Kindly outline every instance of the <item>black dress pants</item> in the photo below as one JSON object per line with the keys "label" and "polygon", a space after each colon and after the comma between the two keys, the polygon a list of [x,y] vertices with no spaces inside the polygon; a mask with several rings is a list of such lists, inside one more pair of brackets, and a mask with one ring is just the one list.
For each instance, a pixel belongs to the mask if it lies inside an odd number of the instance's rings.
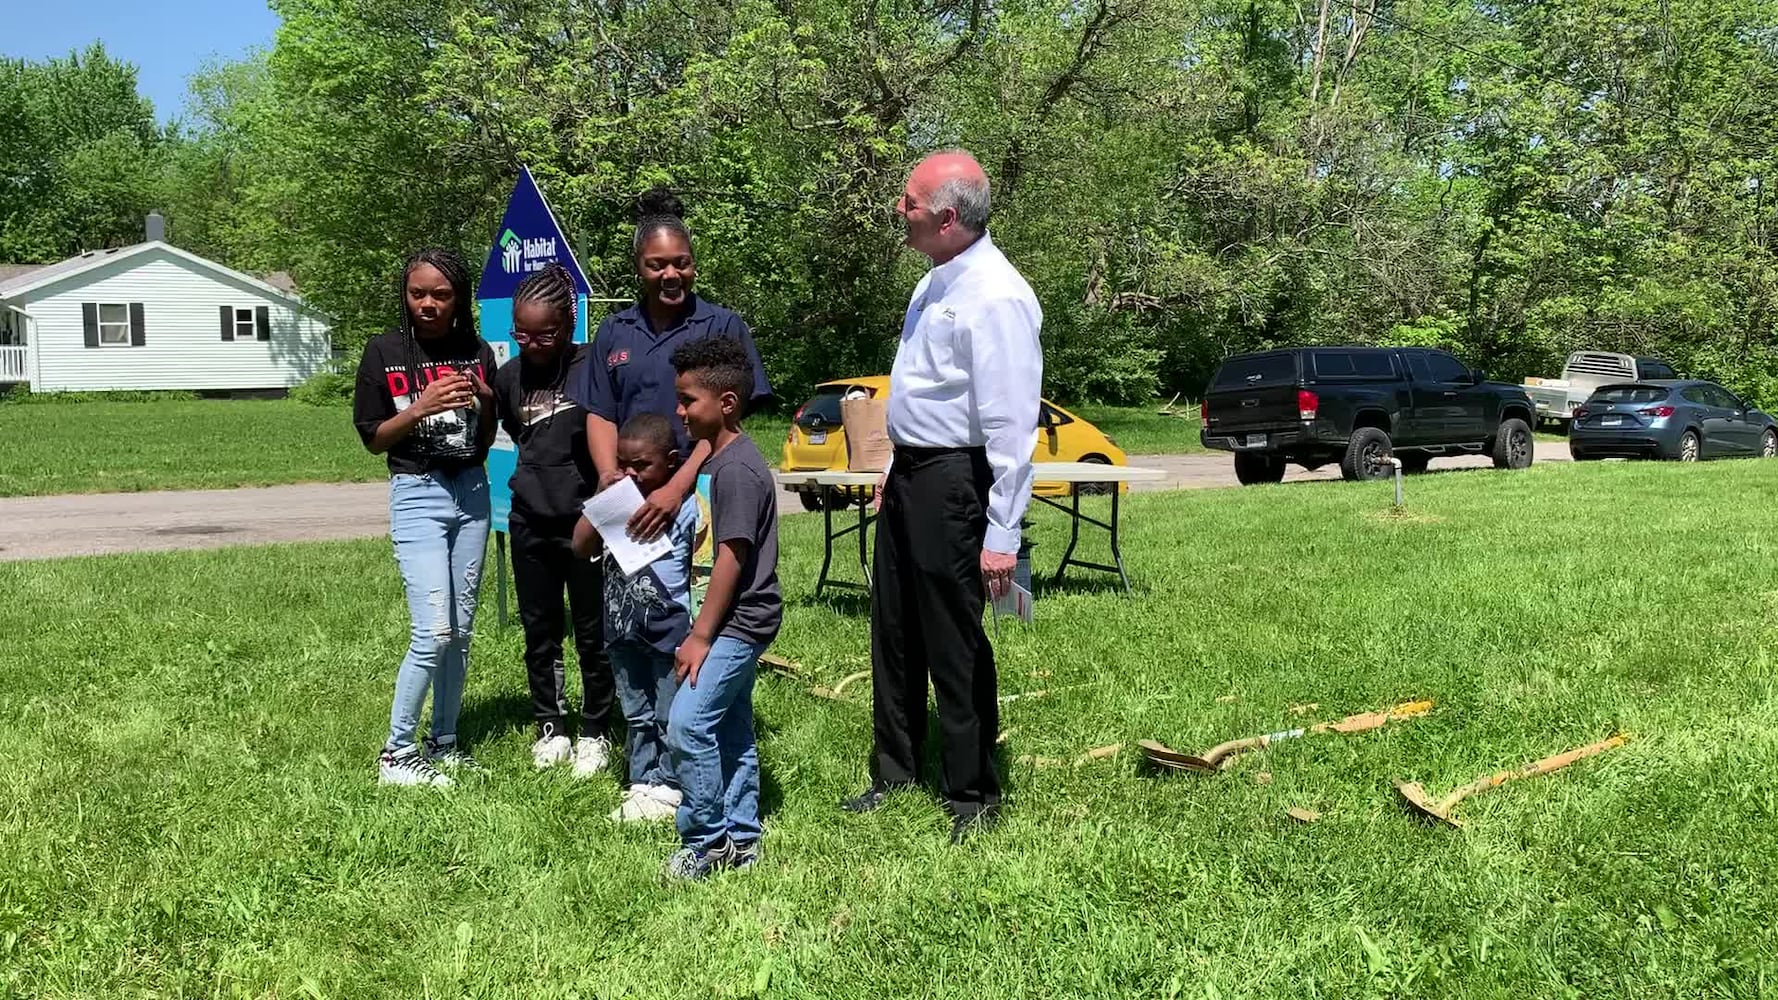
{"label": "black dress pants", "polygon": [[998,733],[997,681],[992,648],[981,623],[985,597],[979,562],[987,524],[986,505],[992,475],[983,449],[925,449],[896,447],[876,533],[872,596],[872,631],[874,766],[876,780],[892,784],[921,780],[928,676],[935,692],[942,739],[942,792],[955,815],[971,816],[1000,802],[1000,786],[992,757]]}
{"label": "black dress pants", "polygon": [[575,558],[570,547],[574,520],[530,522],[515,511],[509,518],[515,587],[525,640],[525,661],[534,717],[540,726],[553,723],[555,735],[571,736],[565,725],[569,712],[563,654],[565,633],[564,592],[570,609],[582,683],[580,737],[606,736],[614,697],[614,678],[604,650],[602,561]]}

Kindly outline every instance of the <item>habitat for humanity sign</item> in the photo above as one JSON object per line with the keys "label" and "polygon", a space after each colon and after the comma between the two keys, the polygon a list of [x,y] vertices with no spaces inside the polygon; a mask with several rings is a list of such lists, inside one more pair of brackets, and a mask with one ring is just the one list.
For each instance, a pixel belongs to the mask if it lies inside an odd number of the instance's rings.
{"label": "habitat for humanity sign", "polygon": [[[477,289],[481,331],[502,365],[517,357],[518,349],[512,335],[512,298],[521,280],[551,263],[561,263],[570,273],[578,290],[574,341],[587,341],[587,299],[590,289],[586,277],[570,249],[567,240],[527,167],[522,169],[506,207]],[[493,530],[507,532],[511,505],[509,480],[516,466],[516,447],[501,429],[488,458]]]}

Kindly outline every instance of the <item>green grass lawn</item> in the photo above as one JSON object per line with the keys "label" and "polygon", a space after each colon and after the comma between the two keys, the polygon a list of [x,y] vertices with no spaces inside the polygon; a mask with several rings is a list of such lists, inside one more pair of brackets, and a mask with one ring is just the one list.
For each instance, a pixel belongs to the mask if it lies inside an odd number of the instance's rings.
{"label": "green grass lawn", "polygon": [[258,486],[291,483],[375,481],[388,477],[383,460],[366,452],[352,426],[349,407],[315,407],[288,400],[162,400],[150,402],[76,401],[0,406],[0,431],[7,439],[0,451],[0,496],[10,496]]}
{"label": "green grass lawn", "polygon": [[[288,400],[197,400],[126,402],[80,400],[0,406],[0,429],[8,443],[0,452],[0,497],[274,485],[291,483],[376,481],[387,477],[385,462],[363,450],[345,406],[315,407]],[[1154,408],[1088,407],[1079,411],[1115,437],[1132,454],[1197,451],[1196,423],[1154,415]],[[789,426],[789,414],[762,414],[748,420],[748,429],[772,463],[777,461]]]}
{"label": "green grass lawn", "polygon": [[[1387,486],[1332,483],[1131,496],[1125,503],[1134,600],[1095,582],[1040,588],[1037,625],[1008,629],[1000,644],[1001,693],[1051,692],[1006,705],[1009,812],[1004,826],[959,850],[932,801],[908,795],[871,817],[842,817],[834,803],[862,786],[870,728],[866,685],[836,704],[768,674],[757,697],[769,832],[762,864],[702,886],[663,888],[657,875],[672,833],[607,825],[617,783],[532,773],[518,631],[497,632],[485,598],[463,728],[493,775],[449,792],[376,788],[372,766],[408,624],[386,543],[367,542],[0,565],[0,915],[0,996],[916,997],[1756,997],[1778,988],[1778,740],[1774,661],[1778,563],[1768,503],[1771,467],[1743,461],[1692,466],[1617,465],[1431,475],[1411,481],[1407,517],[1386,515]],[[1072,760],[1091,747],[1150,738],[1192,749],[1414,698],[1435,699],[1433,715],[1366,735],[1285,743],[1213,777],[1145,774],[1132,751],[1079,767],[1017,764],[1022,755]],[[868,665],[867,625],[855,598],[812,599],[820,522],[793,517],[782,532],[788,618],[777,648],[829,684]],[[1618,752],[1470,800],[1463,832],[1423,826],[1393,802],[1390,778],[1420,779],[1434,791],[1623,729],[1636,737]],[[1040,511],[1039,569],[1058,557],[1058,514]],[[1292,805],[1323,813],[1312,827],[1284,818]]]}
{"label": "green grass lawn", "polygon": [[1174,403],[1175,415],[1163,415],[1159,412],[1165,404],[1163,400],[1141,407],[1118,407],[1087,403],[1066,408],[1091,422],[1110,437],[1129,455],[1200,453],[1205,450],[1199,442],[1200,423],[1195,405],[1189,407],[1183,402]]}

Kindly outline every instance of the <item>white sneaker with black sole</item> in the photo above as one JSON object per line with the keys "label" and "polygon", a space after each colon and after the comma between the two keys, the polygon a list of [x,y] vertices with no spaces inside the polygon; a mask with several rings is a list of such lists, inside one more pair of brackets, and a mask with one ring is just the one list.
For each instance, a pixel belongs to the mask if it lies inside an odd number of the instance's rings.
{"label": "white sneaker with black sole", "polygon": [[379,755],[379,783],[385,785],[450,787],[453,783],[452,779],[438,770],[419,749],[411,747],[399,753],[393,753],[386,750]]}
{"label": "white sneaker with black sole", "polygon": [[576,740],[573,747],[573,775],[578,778],[588,778],[603,772],[611,763],[612,745],[609,739],[602,737],[583,737]]}

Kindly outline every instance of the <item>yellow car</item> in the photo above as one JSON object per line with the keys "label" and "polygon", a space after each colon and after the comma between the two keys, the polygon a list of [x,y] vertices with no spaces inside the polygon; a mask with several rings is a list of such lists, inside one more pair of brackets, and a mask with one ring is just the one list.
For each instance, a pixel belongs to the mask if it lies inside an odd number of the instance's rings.
{"label": "yellow car", "polygon": [[[841,418],[841,400],[851,393],[861,392],[873,397],[887,394],[890,380],[886,375],[829,381],[816,386],[816,394],[797,411],[784,444],[781,471],[844,471],[847,466],[847,452]],[[1033,462],[1082,462],[1126,466],[1128,458],[1111,438],[1082,418],[1049,401],[1040,400],[1039,434],[1033,454]],[[1037,481],[1033,488],[1034,494],[1055,497],[1068,495],[1069,484]],[[797,490],[807,510],[821,510],[822,494],[814,487]],[[1109,492],[1110,484],[1084,484],[1082,493]]]}

